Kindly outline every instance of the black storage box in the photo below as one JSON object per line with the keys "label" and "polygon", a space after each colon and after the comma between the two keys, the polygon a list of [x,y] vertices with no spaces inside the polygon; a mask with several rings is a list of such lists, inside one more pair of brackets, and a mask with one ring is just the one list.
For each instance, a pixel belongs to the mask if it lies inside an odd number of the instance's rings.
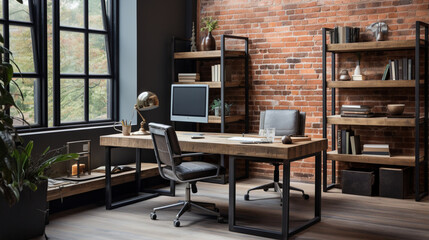
{"label": "black storage box", "polygon": [[385,167],[379,169],[379,175],[380,179],[379,188],[379,196],[386,197],[402,199],[413,193],[413,174],[412,167],[407,167],[399,168],[401,167],[389,168],[383,168]]}
{"label": "black storage box", "polygon": [[347,170],[342,170],[341,182],[342,188],[342,193],[359,195],[370,196],[377,192],[376,189],[376,176],[374,170],[362,169],[351,169]]}

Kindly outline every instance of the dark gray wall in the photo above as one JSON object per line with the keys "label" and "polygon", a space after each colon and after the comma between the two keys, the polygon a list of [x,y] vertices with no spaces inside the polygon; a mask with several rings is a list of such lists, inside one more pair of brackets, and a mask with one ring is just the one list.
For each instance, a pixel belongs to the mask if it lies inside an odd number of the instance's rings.
{"label": "dark gray wall", "polygon": [[[169,109],[171,70],[171,39],[173,35],[184,37],[189,24],[186,24],[186,15],[190,12],[189,4],[190,0],[120,0],[120,95],[120,118],[133,119],[133,123],[140,122],[140,118],[135,121],[137,115],[133,109],[137,95],[143,91],[148,90],[157,94],[160,100],[160,108],[142,113],[148,122],[157,121],[155,122],[169,123]],[[115,133],[111,125],[106,127],[86,129],[73,129],[35,133],[21,134],[25,141],[34,140],[35,144],[34,154],[38,156],[48,145],[52,148],[62,147],[69,141],[88,139],[92,141],[92,167],[104,165],[104,149],[99,146],[99,136],[107,134]],[[130,149],[120,149],[112,151],[113,164],[120,164],[135,161],[135,151]],[[153,151],[143,151],[143,161],[154,161]]]}
{"label": "dark gray wall", "polygon": [[187,5],[187,0],[146,0],[137,2],[137,17],[138,21],[137,32],[138,42],[137,46],[138,62],[138,71],[137,69],[138,80],[137,84],[138,92],[148,90],[156,93],[160,101],[160,108],[142,113],[148,122],[153,122],[170,123],[169,119],[170,95],[171,73],[171,40],[173,35],[176,36],[185,37],[187,25],[186,23]]}

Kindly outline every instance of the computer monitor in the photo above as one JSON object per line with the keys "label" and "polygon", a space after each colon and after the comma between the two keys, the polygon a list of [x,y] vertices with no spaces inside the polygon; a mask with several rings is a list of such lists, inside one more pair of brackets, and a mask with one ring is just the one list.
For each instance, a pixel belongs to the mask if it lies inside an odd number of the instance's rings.
{"label": "computer monitor", "polygon": [[191,122],[208,123],[208,109],[209,93],[209,89],[208,85],[200,84],[172,84],[171,87],[171,106],[170,117],[171,121]]}

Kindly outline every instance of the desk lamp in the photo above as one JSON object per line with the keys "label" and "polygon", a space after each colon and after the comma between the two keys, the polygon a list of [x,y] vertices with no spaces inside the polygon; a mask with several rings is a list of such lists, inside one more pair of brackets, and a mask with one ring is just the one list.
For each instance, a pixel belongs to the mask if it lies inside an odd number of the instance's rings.
{"label": "desk lamp", "polygon": [[135,108],[137,112],[140,116],[142,120],[140,124],[140,128],[138,131],[133,133],[132,135],[149,135],[150,133],[146,130],[144,129],[144,125],[146,122],[145,118],[144,118],[140,112],[141,111],[145,111],[154,109],[158,107],[159,107],[159,100],[157,96],[153,93],[149,91],[145,91],[140,94],[137,99],[137,103],[135,106]]}

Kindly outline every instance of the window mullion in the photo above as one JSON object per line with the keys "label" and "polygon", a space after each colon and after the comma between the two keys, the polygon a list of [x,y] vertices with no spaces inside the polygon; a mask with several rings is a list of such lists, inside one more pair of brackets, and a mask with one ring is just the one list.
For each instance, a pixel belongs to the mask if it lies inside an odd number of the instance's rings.
{"label": "window mullion", "polygon": [[88,31],[89,27],[89,17],[88,0],[84,0],[84,23],[85,31],[84,42],[85,40],[84,47],[84,53],[85,51],[84,58],[84,69],[85,73],[84,94],[84,108],[85,106],[84,113],[85,121],[88,122],[89,120],[89,78],[88,80],[89,72],[89,35]]}
{"label": "window mullion", "polygon": [[111,61],[112,65],[111,72],[112,78],[110,92],[111,96],[110,97],[112,116],[111,114],[112,119],[119,120],[119,90],[118,92],[119,86],[119,0],[109,0],[110,10],[110,31],[109,31],[111,38],[110,37],[111,55]]}
{"label": "window mullion", "polygon": [[[10,44],[9,35],[10,37],[9,28],[9,5],[8,0],[3,0],[3,10],[5,22],[3,27],[4,41],[4,47],[8,49],[10,48]],[[4,60],[5,62],[9,62],[9,55],[8,53],[4,53]]]}
{"label": "window mullion", "polygon": [[40,74],[40,79],[41,93],[40,104],[39,102],[41,116],[40,120],[40,124],[45,127],[48,127],[48,121],[49,123],[48,116],[48,49],[47,26],[47,0],[38,0],[38,13],[40,14],[38,17],[38,21],[37,25],[39,26],[40,34],[40,70],[41,68]]}
{"label": "window mullion", "polygon": [[52,0],[53,32],[53,126],[59,126],[60,124],[61,113],[60,104],[61,99],[60,98],[60,26],[59,28],[60,22],[60,3],[56,0]]}

